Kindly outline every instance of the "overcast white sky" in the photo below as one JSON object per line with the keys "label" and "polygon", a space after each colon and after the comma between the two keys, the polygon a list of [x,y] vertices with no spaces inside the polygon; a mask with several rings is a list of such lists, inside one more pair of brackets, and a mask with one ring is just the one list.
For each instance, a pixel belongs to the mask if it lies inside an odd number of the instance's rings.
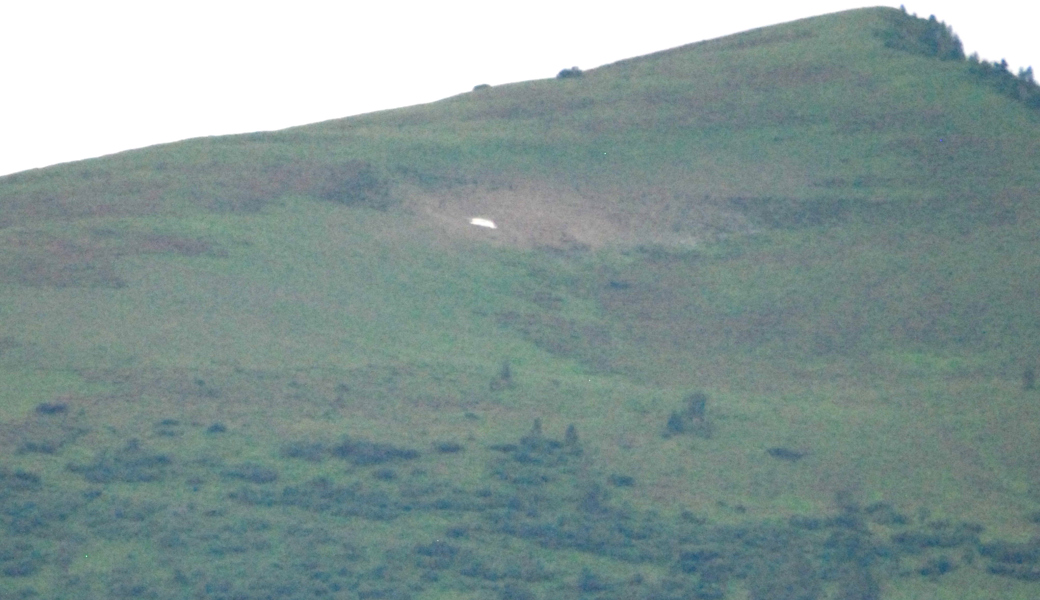
{"label": "overcast white sky", "polygon": [[[432,101],[470,90],[477,83],[497,84],[552,77],[561,69],[575,65],[585,69],[652,52],[753,28],[878,3],[837,0],[814,0],[705,2],[649,0],[619,2],[542,0],[508,3],[463,0],[342,2],[301,0],[279,2],[206,0],[62,1],[35,0],[0,3],[0,175],[185,138],[274,129]],[[1013,70],[1032,65],[1040,72],[1040,2],[1013,0],[933,0],[904,2],[908,11],[926,17],[931,14],[953,26],[968,51],[990,60],[1007,59]]]}

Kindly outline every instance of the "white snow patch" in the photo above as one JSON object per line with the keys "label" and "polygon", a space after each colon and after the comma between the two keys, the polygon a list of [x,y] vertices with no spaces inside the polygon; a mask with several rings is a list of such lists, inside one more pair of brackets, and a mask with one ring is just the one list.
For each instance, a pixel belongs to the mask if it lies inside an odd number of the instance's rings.
{"label": "white snow patch", "polygon": [[472,225],[493,229],[497,229],[496,224],[491,220],[483,218],[476,217],[469,219],[469,223]]}

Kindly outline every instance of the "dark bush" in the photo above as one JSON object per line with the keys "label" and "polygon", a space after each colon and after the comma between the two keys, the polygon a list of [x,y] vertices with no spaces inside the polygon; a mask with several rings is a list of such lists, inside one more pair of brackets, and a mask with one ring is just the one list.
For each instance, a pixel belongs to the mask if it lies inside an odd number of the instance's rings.
{"label": "dark bush", "polygon": [[797,229],[839,223],[845,221],[855,206],[848,198],[812,198],[772,196],[760,197],[733,197],[727,202],[734,208],[740,211],[755,222],[765,227],[781,229]]}
{"label": "dark bush", "polygon": [[536,418],[529,433],[521,438],[519,446],[512,457],[520,462],[539,464],[550,463],[557,463],[566,459],[558,452],[563,447],[563,443],[557,440],[546,437],[543,433],[540,419]]}
{"label": "dark bush", "polygon": [[27,577],[36,573],[41,567],[40,561],[28,560],[5,562],[2,567],[2,574],[7,577]]}
{"label": "dark bush", "polygon": [[[249,505],[268,507],[274,506],[279,503],[279,500],[274,492],[269,491],[269,488],[258,488],[244,486],[228,494],[228,498]],[[283,491],[283,498],[281,503],[291,505],[295,505],[292,501],[291,495],[287,500]]]}
{"label": "dark bush", "polygon": [[585,487],[582,493],[578,506],[579,510],[586,513],[597,514],[606,514],[609,510],[607,504],[609,497],[608,491],[600,485],[596,483],[592,483]]}
{"label": "dark bush", "polygon": [[817,517],[812,517],[800,515],[793,515],[788,519],[788,523],[795,528],[816,531],[823,529],[827,523],[824,519]]}
{"label": "dark bush", "polygon": [[124,448],[116,452],[104,451],[91,464],[85,465],[68,464],[67,469],[83,476],[88,482],[97,483],[123,482],[128,483],[155,482],[164,478],[166,469],[172,462],[169,456],[162,454],[152,454],[141,448],[136,440],[130,440]]}
{"label": "dark bush", "polygon": [[492,87],[488,84],[479,84],[475,86],[474,85],[473,91],[477,91],[486,89],[490,89]]}
{"label": "dark bush", "polygon": [[274,469],[253,463],[244,463],[220,473],[224,479],[235,479],[247,481],[248,483],[261,484],[272,483],[278,479],[278,472]]}
{"label": "dark bush", "polygon": [[692,419],[701,419],[705,418],[706,405],[708,398],[705,393],[698,391],[687,396],[685,399],[687,406],[686,415]]}
{"label": "dark bush", "polygon": [[830,535],[823,543],[823,549],[828,561],[862,567],[870,565],[883,551],[865,528],[860,530],[852,530],[839,528],[832,530]]}
{"label": "dark bush", "polygon": [[39,440],[37,441],[25,441],[19,446],[17,452],[20,454],[28,453],[47,454],[55,454],[62,444],[53,440]]}
{"label": "dark bush", "polygon": [[865,567],[857,567],[844,570],[839,576],[835,600],[880,600],[881,596],[880,585],[870,569]]}
{"label": "dark bush", "polygon": [[892,505],[886,502],[879,502],[866,506],[864,511],[870,521],[883,525],[890,526],[906,526],[909,522],[909,518],[905,515],[898,513]]}
{"label": "dark bush", "polygon": [[747,581],[750,600],[816,600],[821,595],[821,585],[818,577],[810,562],[801,554],[793,553],[789,555],[782,555],[771,557],[763,557],[765,560],[754,568]]}
{"label": "dark bush", "polygon": [[499,391],[505,389],[511,388],[515,386],[512,375],[512,371],[510,363],[508,360],[504,360],[496,377],[491,380],[490,385],[491,391]]}
{"label": "dark bush", "polygon": [[707,438],[711,437],[712,427],[706,413],[707,395],[699,391],[690,394],[684,398],[685,408],[681,411],[673,411],[670,415],[665,428],[665,437],[689,433],[699,437]]}
{"label": "dark bush", "polygon": [[27,577],[35,574],[45,563],[43,555],[31,545],[23,542],[11,543],[0,542],[0,574],[6,577]]}
{"label": "dark bush", "polygon": [[421,568],[425,568],[439,570],[450,568],[455,562],[460,553],[459,547],[440,541],[435,541],[426,545],[417,545],[413,550],[418,557],[417,563]]}
{"label": "dark bush", "polygon": [[683,573],[694,573],[703,571],[710,564],[723,558],[718,551],[708,548],[700,549],[681,552],[679,556],[678,567]]}
{"label": "dark bush", "polygon": [[111,585],[108,593],[110,598],[114,600],[154,600],[160,597],[158,592],[151,589],[149,584],[139,581],[138,577],[128,572],[124,572],[111,575]]}
{"label": "dark bush", "polygon": [[36,406],[36,413],[43,415],[50,415],[63,414],[68,411],[68,406],[64,403],[59,402],[55,403],[42,403]]}
{"label": "dark bush", "polygon": [[634,487],[635,483],[635,480],[632,476],[614,473],[608,477],[608,482],[615,487]]}
{"label": "dark bush", "polygon": [[1036,373],[1035,369],[1031,367],[1027,367],[1023,372],[1022,379],[1022,386],[1023,390],[1028,391],[1034,390],[1036,387]]}
{"label": "dark bush", "polygon": [[393,587],[378,587],[358,590],[356,593],[359,600],[411,600],[411,595],[401,589]]}
{"label": "dark bush", "polygon": [[923,565],[919,571],[920,575],[927,577],[937,577],[953,571],[957,568],[956,564],[946,555],[939,555],[941,556],[931,558]]}
{"label": "dark bush", "polygon": [[955,526],[942,522],[929,523],[927,528],[918,529],[900,532],[892,536],[892,541],[905,551],[916,552],[931,548],[951,548],[968,545],[973,546],[978,543],[981,526],[969,523],[965,523]]}
{"label": "dark bush", "polygon": [[396,447],[392,445],[358,440],[345,439],[342,443],[331,450],[333,456],[346,460],[357,466],[369,466],[394,461],[412,460],[421,456],[417,450]]}
{"label": "dark bush", "polygon": [[397,473],[392,469],[386,468],[378,469],[373,472],[373,477],[379,480],[384,481],[392,481],[397,479]]}
{"label": "dark bush", "polygon": [[576,66],[569,69],[564,69],[560,71],[557,75],[557,79],[577,78],[583,76],[583,71]]}
{"label": "dark bush", "polygon": [[178,437],[183,434],[179,429],[181,423],[178,419],[166,418],[168,419],[163,419],[155,424],[155,430],[158,435],[169,437]]}
{"label": "dark bush", "polygon": [[426,545],[418,545],[414,547],[414,552],[419,555],[428,556],[447,557],[454,558],[459,552],[459,547],[438,540]]}
{"label": "dark bush", "polygon": [[1040,542],[1018,543],[996,541],[983,545],[980,549],[980,553],[994,561],[1004,563],[1034,565],[1040,562]]}
{"label": "dark bush", "polygon": [[583,593],[595,593],[607,591],[612,587],[603,578],[603,577],[592,571],[587,567],[583,567],[582,571],[578,578],[577,585],[578,590]]}
{"label": "dark bush", "polygon": [[672,411],[666,424],[666,429],[665,436],[668,437],[685,433],[686,429],[686,421],[683,416],[679,411]]}
{"label": "dark bush", "polygon": [[726,596],[726,590],[720,583],[701,579],[696,583],[691,591],[692,597],[698,600],[723,600]]}
{"label": "dark bush", "polygon": [[41,477],[35,473],[19,470],[12,472],[0,467],[0,499],[2,499],[9,493],[13,493],[31,491],[38,491],[42,485]]}
{"label": "dark bush", "polygon": [[783,447],[773,447],[766,450],[766,453],[770,456],[774,458],[791,462],[795,462],[805,457],[806,452]]}
{"label": "dark bush", "polygon": [[987,571],[992,574],[1004,576],[1025,581],[1035,582],[1040,580],[1040,569],[1031,565],[993,564],[987,567]]}
{"label": "dark bush", "polygon": [[569,453],[578,455],[582,453],[582,447],[577,432],[575,424],[569,424],[565,432],[563,444],[564,447]]}
{"label": "dark bush", "polygon": [[280,453],[282,457],[304,460],[312,462],[320,462],[328,456],[329,450],[322,444],[317,442],[295,441],[283,446]]}
{"label": "dark bush", "polygon": [[222,433],[227,432],[227,427],[223,423],[219,422],[215,422],[207,428],[206,432],[211,434]]}
{"label": "dark bush", "polygon": [[464,449],[463,445],[453,442],[439,442],[434,444],[434,449],[436,452],[444,454],[457,453]]}
{"label": "dark bush", "polygon": [[467,577],[482,579],[489,581],[497,581],[504,578],[504,573],[493,565],[486,564],[481,560],[475,560],[462,567],[459,572],[462,576]]}
{"label": "dark bush", "polygon": [[521,584],[510,582],[505,585],[500,592],[499,595],[500,600],[536,600],[536,595],[526,587]]}

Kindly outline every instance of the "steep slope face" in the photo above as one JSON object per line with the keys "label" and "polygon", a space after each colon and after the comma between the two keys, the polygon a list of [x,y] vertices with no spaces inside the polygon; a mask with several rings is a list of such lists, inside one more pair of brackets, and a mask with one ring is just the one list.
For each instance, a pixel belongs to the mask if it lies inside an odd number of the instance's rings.
{"label": "steep slope face", "polygon": [[[147,315],[132,351],[194,364],[192,345],[170,340],[155,301],[199,288],[223,300],[207,307],[236,325],[216,327],[189,317],[191,303],[178,304],[187,337],[217,348],[223,331],[240,341],[238,348],[270,346],[263,360],[277,362],[278,348],[307,359],[339,351],[314,340],[344,323],[371,340],[365,349],[413,347],[407,332],[433,332],[437,328],[399,325],[429,313],[444,315],[445,336],[482,358],[487,348],[478,331],[501,327],[555,356],[684,386],[693,375],[674,366],[749,351],[793,358],[956,347],[998,352],[1005,365],[1033,351],[1040,335],[1029,299],[1033,294],[1040,119],[1035,108],[1004,95],[977,76],[977,66],[949,51],[947,29],[887,8],[851,11],[780,25],[620,62],[571,77],[481,89],[431,104],[267,133],[195,140],[0,178],[0,281],[20,289],[124,291],[117,298]],[[532,248],[621,250],[621,258],[533,265],[509,252]],[[285,290],[313,310],[311,320],[268,318]],[[238,306],[219,291],[226,288],[254,289],[269,300]],[[406,298],[394,279],[420,282],[408,307],[380,301],[381,294]],[[215,268],[224,279],[202,281],[193,269],[170,272],[169,260]],[[87,318],[55,299],[53,322]],[[12,337],[58,335],[52,328],[21,324]],[[87,327],[100,337],[128,308]],[[371,293],[349,293],[339,278],[365,282]],[[482,261],[472,256],[487,243],[504,253]],[[495,231],[468,225],[477,215],[497,222]],[[320,351],[302,354],[291,330]],[[437,294],[463,289],[457,307]],[[378,328],[359,325],[365,315],[378,314]],[[256,264],[276,265],[277,282]],[[495,290],[487,297],[468,277]],[[293,270],[296,252],[311,258]]]}
{"label": "steep slope face", "polygon": [[[699,43],[587,71],[581,76],[481,89],[431,104],[268,133],[188,141],[6,177],[0,180],[0,282],[39,289],[133,289],[136,263],[159,257],[201,261],[248,255],[249,248],[275,253],[277,264],[297,245],[261,236],[262,223],[279,222],[285,235],[318,236],[305,251],[331,263],[314,273],[352,272],[336,258],[356,247],[402,249],[385,256],[444,254],[431,262],[441,270],[486,243],[504,252],[535,247],[640,249],[563,292],[526,280],[539,270],[480,264],[475,272],[508,273],[549,294],[577,296],[582,319],[594,313],[604,326],[557,315],[536,318],[514,307],[486,311],[484,317],[529,339],[552,332],[542,347],[575,349],[610,337],[614,353],[647,343],[681,362],[709,347],[792,349],[812,355],[903,345],[936,349],[952,343],[1002,351],[1005,360],[1029,347],[1036,331],[1029,303],[1033,265],[1031,247],[1040,182],[1040,112],[986,84],[976,65],[958,56],[945,27],[879,7],[829,15]],[[406,278],[437,283],[414,261],[371,259],[365,273],[407,271]],[[340,288],[293,276],[291,286],[311,290],[313,301],[339,307]],[[751,232],[777,234],[698,253],[706,243]],[[633,357],[610,358],[601,351],[573,351],[597,364],[629,364]],[[422,312],[420,303],[385,318],[388,324]],[[499,223],[495,230],[472,227],[468,219],[480,216]],[[557,340],[565,332],[596,331],[574,343]],[[951,283],[934,272],[940,267],[960,276]],[[337,230],[312,228],[323,221],[340,223]],[[510,297],[510,283],[499,283],[500,297]],[[449,306],[435,310],[465,320]],[[660,273],[649,282],[638,271]]]}
{"label": "steep slope face", "polygon": [[[498,178],[479,192],[458,189],[462,212],[483,201],[493,184],[524,187],[532,178],[543,188],[548,181],[564,206],[576,205],[627,232],[643,225],[642,237],[681,240],[762,225],[819,224],[857,213],[905,216],[954,208],[973,218],[1001,219],[1024,210],[1037,176],[1029,161],[1038,153],[1036,113],[981,86],[969,73],[965,61],[941,61],[886,47],[884,33],[915,19],[887,9],[871,9],[812,19],[668,51],[586,72],[583,77],[485,90],[402,114],[364,122],[374,128],[393,125],[432,141],[415,149],[414,165],[431,173],[456,173],[476,181]],[[468,153],[446,141],[453,134],[466,141]],[[434,118],[443,111],[456,117],[457,122]]]}
{"label": "steep slope face", "polygon": [[819,17],[696,44],[591,70],[578,77],[521,83],[480,90],[431,104],[270,133],[192,141],[3,179],[6,224],[23,219],[98,214],[142,214],[175,210],[175,205],[200,205],[219,210],[253,210],[287,195],[307,196],[378,207],[404,206],[465,233],[465,217],[484,213],[506,223],[496,238],[521,245],[601,245],[608,242],[689,244],[721,233],[744,232],[759,226],[821,224],[854,215],[925,216],[937,212],[969,219],[1007,220],[1031,214],[1029,193],[1040,185],[1032,160],[1040,151],[1036,111],[983,85],[965,60],[939,60],[888,46],[923,21],[879,7]]}
{"label": "steep slope face", "polygon": [[[811,355],[898,343],[937,349],[955,342],[1017,354],[1034,336],[1029,279],[1040,176],[1040,112],[980,80],[978,66],[951,53],[947,29],[890,8],[851,11],[780,25],[619,62],[570,77],[480,89],[435,103],[268,133],[194,140],[1,178],[0,281],[37,287],[119,289],[132,284],[131,257],[175,256],[195,260],[218,258],[248,246],[273,251],[270,240],[233,239],[232,231],[256,231],[247,218],[300,223],[306,233],[318,214],[332,211],[343,230],[320,232],[329,261],[351,246],[353,223],[381,223],[359,246],[383,245],[445,253],[444,264],[484,243],[509,248],[644,248],[631,265],[605,267],[578,292],[611,323],[665,349],[678,363],[709,346],[689,341],[710,338],[725,347],[795,347]],[[808,230],[808,237],[725,250],[745,256],[701,267],[703,243],[755,232]],[[505,318],[522,332],[586,330],[584,325],[545,326]],[[468,220],[479,215],[499,223],[495,230],[472,227]],[[628,292],[608,286],[626,278],[646,284]],[[933,272],[940,267],[961,275],[953,285]],[[731,273],[768,285],[743,289]],[[813,228],[834,228],[841,233],[824,239]],[[661,273],[654,281],[643,281],[637,270]],[[612,363],[598,350],[579,354]],[[575,344],[547,341],[546,346],[572,348]],[[644,259],[665,265],[642,268]]]}

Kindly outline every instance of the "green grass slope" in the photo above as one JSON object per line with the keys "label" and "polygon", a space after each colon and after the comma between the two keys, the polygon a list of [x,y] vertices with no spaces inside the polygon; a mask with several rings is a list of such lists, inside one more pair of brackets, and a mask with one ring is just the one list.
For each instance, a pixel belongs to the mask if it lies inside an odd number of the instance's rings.
{"label": "green grass slope", "polygon": [[[475,90],[440,102],[269,133],[194,140],[0,177],[0,597],[722,598],[1034,597],[1040,570],[1038,465],[1040,398],[1028,376],[1040,367],[1039,118],[1032,84],[960,55],[946,27],[879,7],[824,16],[691,45],[561,78]],[[496,231],[469,226],[475,215],[496,220]],[[708,395],[703,411],[687,399],[695,389]]]}

